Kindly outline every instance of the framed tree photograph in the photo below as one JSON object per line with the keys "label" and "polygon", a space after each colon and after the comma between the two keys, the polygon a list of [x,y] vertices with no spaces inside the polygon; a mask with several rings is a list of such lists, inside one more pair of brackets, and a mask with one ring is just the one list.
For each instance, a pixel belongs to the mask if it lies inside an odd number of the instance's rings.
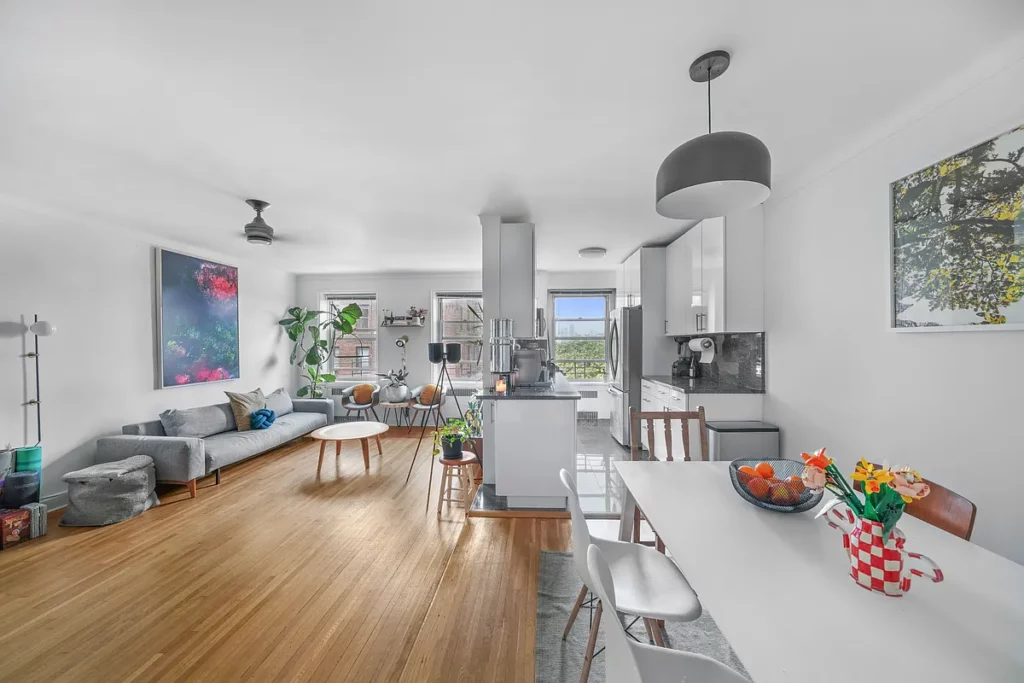
{"label": "framed tree photograph", "polygon": [[1024,329],[1024,161],[1024,125],[891,183],[892,299],[892,327],[901,330],[946,331],[997,329]]}
{"label": "framed tree photograph", "polygon": [[159,347],[157,353],[157,388],[164,388],[238,379],[239,373],[238,268],[163,249],[156,248],[157,337]]}

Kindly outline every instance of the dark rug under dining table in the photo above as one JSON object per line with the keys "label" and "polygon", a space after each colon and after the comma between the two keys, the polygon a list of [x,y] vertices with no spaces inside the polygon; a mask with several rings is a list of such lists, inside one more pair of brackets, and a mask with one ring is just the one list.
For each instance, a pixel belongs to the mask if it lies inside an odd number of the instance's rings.
{"label": "dark rug under dining table", "polygon": [[[570,552],[542,551],[539,571],[535,652],[535,679],[537,683],[572,683],[579,680],[589,633],[590,609],[582,608],[566,640],[562,641],[562,634],[581,585]],[[715,659],[746,675],[744,667],[715,623],[711,615],[705,610],[700,619],[687,623],[665,622],[665,645],[675,649],[698,653]],[[589,678],[590,683],[603,683],[605,679],[604,656],[602,652],[594,659]],[[641,622],[637,622],[631,631],[643,643],[649,642]],[[604,647],[604,628],[600,628],[595,652]],[[630,616],[624,623],[632,621]],[[608,618],[607,611],[602,619]]]}

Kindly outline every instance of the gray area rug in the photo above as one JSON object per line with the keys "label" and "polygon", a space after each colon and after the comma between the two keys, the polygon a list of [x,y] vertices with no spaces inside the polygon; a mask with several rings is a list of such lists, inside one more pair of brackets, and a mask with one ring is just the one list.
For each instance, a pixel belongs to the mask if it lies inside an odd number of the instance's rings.
{"label": "gray area rug", "polygon": [[[562,634],[581,585],[573,563],[572,554],[567,552],[541,551],[538,589],[538,607],[535,649],[535,679],[537,683],[574,683],[579,680],[589,634],[590,610],[585,607],[581,609],[566,641],[562,641]],[[665,645],[676,649],[699,653],[713,658],[746,675],[745,669],[706,609],[697,621],[686,623],[665,622]],[[594,659],[589,678],[590,683],[605,683],[604,652]],[[638,621],[630,630],[642,642],[649,643],[642,621]],[[601,626],[595,651],[603,647],[605,627]],[[632,617],[623,617],[625,625],[632,621]]]}

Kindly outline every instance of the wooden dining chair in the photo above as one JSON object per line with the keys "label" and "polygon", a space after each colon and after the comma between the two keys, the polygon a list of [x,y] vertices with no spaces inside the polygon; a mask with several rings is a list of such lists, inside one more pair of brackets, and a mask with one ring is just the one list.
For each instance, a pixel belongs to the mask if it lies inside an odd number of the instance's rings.
{"label": "wooden dining chair", "polygon": [[[905,506],[904,511],[908,514],[965,540],[969,541],[973,531],[977,508],[970,500],[947,488],[928,480],[924,479],[931,489],[928,495]],[[857,491],[862,492],[862,482],[854,480],[854,485]],[[881,467],[877,464],[873,464],[876,469]]]}
{"label": "wooden dining chair", "polygon": [[[690,452],[690,421],[696,420],[700,443],[700,461],[709,461],[708,435],[704,407],[700,405],[696,411],[655,411],[643,412],[630,408],[630,435],[631,457],[632,461],[639,461],[641,453],[640,442],[642,424],[647,434],[649,456],[651,460],[660,459],[660,455],[657,451],[655,435],[657,430],[663,430],[665,441],[664,461],[673,461],[673,422],[680,424],[682,440],[681,449],[684,461],[692,460]],[[655,530],[655,542],[640,541],[640,527],[643,515],[638,505],[634,512],[633,542],[653,545],[662,553],[666,548]],[[659,420],[662,424],[656,425]]]}

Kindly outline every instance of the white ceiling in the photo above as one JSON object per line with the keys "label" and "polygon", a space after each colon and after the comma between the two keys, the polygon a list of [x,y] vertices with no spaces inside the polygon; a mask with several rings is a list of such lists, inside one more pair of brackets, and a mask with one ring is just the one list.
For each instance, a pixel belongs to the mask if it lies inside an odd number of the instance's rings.
{"label": "white ceiling", "polygon": [[[722,47],[733,53],[732,68],[713,85],[715,129],[741,129],[760,137],[772,151],[776,194],[844,155],[860,140],[986,54],[1022,35],[1024,3],[1019,0],[693,1],[682,0],[463,0],[148,1],[0,0],[0,194],[81,219],[84,225],[127,227],[229,254],[250,255],[262,248],[244,244],[241,230],[252,214],[242,200],[253,196],[272,202],[264,217],[284,239],[257,257],[294,272],[475,269],[480,263],[479,212],[492,211],[536,221],[540,269],[609,268],[642,243],[664,239],[684,226],[654,213],[654,178],[661,159],[678,144],[706,130],[705,90],[687,79],[688,64],[702,52]],[[575,252],[583,246],[607,246],[604,262],[580,261]]]}

